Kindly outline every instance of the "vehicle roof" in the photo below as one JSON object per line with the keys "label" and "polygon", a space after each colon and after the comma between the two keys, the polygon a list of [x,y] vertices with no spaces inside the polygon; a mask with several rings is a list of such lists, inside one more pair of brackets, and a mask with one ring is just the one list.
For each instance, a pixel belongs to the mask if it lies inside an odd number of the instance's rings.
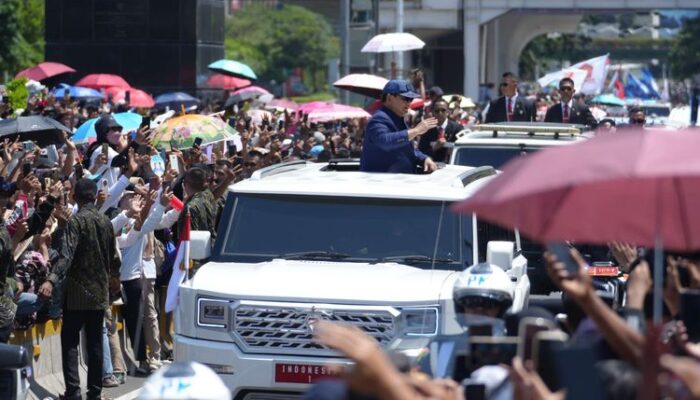
{"label": "vehicle roof", "polygon": [[465,130],[457,134],[455,145],[489,145],[520,146],[541,147],[558,145],[579,140],[586,127],[579,125],[536,122],[513,122],[511,123],[499,123],[476,125],[470,130]]}
{"label": "vehicle roof", "polygon": [[328,170],[328,163],[316,163],[299,161],[274,165],[255,172],[252,177],[228,187],[230,191],[237,193],[284,194],[289,195],[308,195],[375,198],[387,198],[419,200],[456,201],[467,198],[497,173],[492,167],[469,167],[453,165],[447,165],[430,174],[373,173],[354,171]]}

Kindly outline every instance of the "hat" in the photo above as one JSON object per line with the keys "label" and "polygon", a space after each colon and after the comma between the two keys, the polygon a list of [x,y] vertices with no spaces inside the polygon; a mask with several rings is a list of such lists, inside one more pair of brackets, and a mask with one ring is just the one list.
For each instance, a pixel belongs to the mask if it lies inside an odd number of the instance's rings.
{"label": "hat", "polygon": [[[123,128],[115,119],[112,114],[105,114],[100,117],[95,123],[94,127],[98,141],[106,142],[106,136],[111,128],[117,128],[121,131]],[[101,141],[100,138],[104,138]]]}
{"label": "hat", "polygon": [[438,86],[433,86],[428,90],[428,94],[432,95],[443,96],[444,94],[443,90]]}
{"label": "hat", "polygon": [[410,98],[416,98],[420,97],[420,96],[409,82],[404,80],[389,80],[384,86],[382,94],[390,94],[399,95]]}
{"label": "hat", "polygon": [[312,147],[309,152],[311,156],[316,157],[324,150],[324,147],[321,145],[316,145]]}

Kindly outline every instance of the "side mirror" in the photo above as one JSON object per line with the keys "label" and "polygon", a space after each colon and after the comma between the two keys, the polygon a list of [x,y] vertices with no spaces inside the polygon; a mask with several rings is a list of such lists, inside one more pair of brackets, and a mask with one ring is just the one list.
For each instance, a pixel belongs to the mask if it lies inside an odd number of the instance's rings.
{"label": "side mirror", "polygon": [[489,241],[487,244],[487,248],[486,261],[490,264],[498,266],[505,271],[507,271],[511,269],[514,256],[514,242],[508,241]]}
{"label": "side mirror", "polygon": [[28,353],[25,347],[0,343],[0,370],[15,370],[30,367],[30,362]]}
{"label": "side mirror", "polygon": [[190,231],[190,255],[191,259],[196,260],[201,260],[208,259],[211,255],[211,233],[208,231]]}

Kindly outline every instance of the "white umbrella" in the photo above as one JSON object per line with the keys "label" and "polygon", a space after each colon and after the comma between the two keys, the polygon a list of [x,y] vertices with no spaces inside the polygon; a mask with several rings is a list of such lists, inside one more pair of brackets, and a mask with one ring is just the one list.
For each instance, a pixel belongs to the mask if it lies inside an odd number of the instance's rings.
{"label": "white umbrella", "polygon": [[388,81],[386,78],[369,74],[350,74],[334,82],[333,86],[342,89],[363,95],[376,98],[380,98],[384,87]]}
{"label": "white umbrella", "polygon": [[399,32],[395,33],[389,33],[377,35],[370,39],[361,50],[361,52],[372,53],[404,51],[424,48],[425,44],[422,40],[412,34],[403,32]]}

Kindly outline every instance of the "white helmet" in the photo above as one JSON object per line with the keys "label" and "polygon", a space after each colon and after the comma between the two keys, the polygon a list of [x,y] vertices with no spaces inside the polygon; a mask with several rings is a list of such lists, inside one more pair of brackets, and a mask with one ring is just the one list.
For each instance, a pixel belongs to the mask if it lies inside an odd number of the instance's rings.
{"label": "white helmet", "polygon": [[219,376],[210,368],[200,363],[194,362],[185,362],[181,363],[174,363],[159,370],[147,379],[139,395],[138,400],[192,399],[211,400],[230,400],[232,396],[230,391],[225,385]]}
{"label": "white helmet", "polygon": [[513,286],[509,277],[500,267],[487,263],[481,263],[470,267],[461,273],[454,285],[453,292],[453,297],[456,303],[463,306],[470,304],[478,304],[488,306],[494,306],[500,309],[499,316],[502,316],[508,308],[512,305],[513,299]]}

